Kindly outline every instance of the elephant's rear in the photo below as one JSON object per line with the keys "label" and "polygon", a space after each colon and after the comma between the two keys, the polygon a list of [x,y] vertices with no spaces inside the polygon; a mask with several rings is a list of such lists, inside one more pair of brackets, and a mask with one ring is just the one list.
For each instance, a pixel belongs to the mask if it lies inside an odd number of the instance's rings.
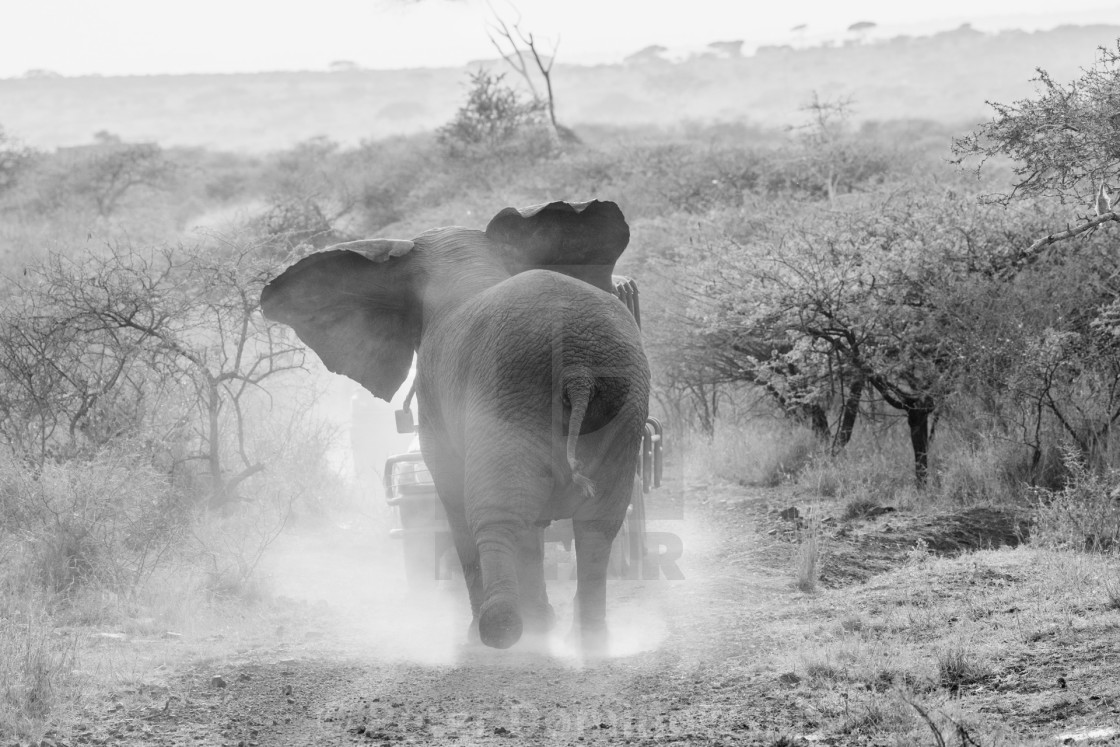
{"label": "elephant's rear", "polygon": [[[527,533],[552,520],[573,519],[579,557],[577,572],[594,578],[581,584],[602,587],[610,544],[626,516],[649,398],[649,370],[636,323],[620,300],[579,280],[548,271],[530,271],[510,279],[479,300],[471,327],[446,345],[466,344],[470,349],[460,368],[463,374],[450,398],[463,403],[466,476],[466,520],[479,548],[484,595],[478,629],[484,643],[501,648],[520,637],[519,595],[526,593],[510,569]],[[602,621],[602,602],[585,604],[580,623],[591,628]],[[496,308],[505,310],[498,318],[484,312]],[[579,553],[580,542],[594,549]]]}
{"label": "elephant's rear", "polygon": [[[556,442],[563,444],[565,460],[584,500],[565,501],[570,504],[559,518],[617,518],[620,522],[629,500],[631,484],[648,409],[650,376],[639,328],[625,305],[613,296],[570,279],[554,276],[537,281],[564,300],[557,304],[557,326],[563,331],[552,343],[554,403],[559,402],[560,412],[553,415],[554,428],[558,419],[560,428]],[[581,411],[572,396],[572,389],[587,389],[586,405]]]}

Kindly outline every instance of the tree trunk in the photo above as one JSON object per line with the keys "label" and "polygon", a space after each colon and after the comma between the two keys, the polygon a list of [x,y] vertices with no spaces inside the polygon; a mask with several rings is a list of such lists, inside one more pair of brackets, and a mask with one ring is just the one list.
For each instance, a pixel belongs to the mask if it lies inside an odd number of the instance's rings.
{"label": "tree trunk", "polygon": [[910,407],[906,411],[912,447],[914,452],[916,481],[919,488],[924,488],[928,482],[929,418],[932,409],[927,407]]}
{"label": "tree trunk", "polygon": [[852,381],[843,403],[838,429],[833,440],[831,451],[834,456],[844,449],[850,440],[858,414],[860,401],[865,384],[864,378],[857,378]]}
{"label": "tree trunk", "polygon": [[714,435],[714,415],[711,411],[708,399],[702,385],[698,387],[693,387],[692,391],[694,402],[694,411],[699,419],[702,432],[710,438]]}
{"label": "tree trunk", "polygon": [[815,436],[822,441],[828,440],[831,434],[828,422],[827,413],[824,408],[818,405],[810,405],[806,407],[807,413],[805,418],[808,422]]}
{"label": "tree trunk", "polygon": [[220,425],[219,416],[221,403],[219,386],[212,377],[208,377],[207,404],[208,426],[207,448],[209,449],[207,459],[211,483],[210,508],[222,508],[230,500],[222,474],[222,469],[220,449]]}

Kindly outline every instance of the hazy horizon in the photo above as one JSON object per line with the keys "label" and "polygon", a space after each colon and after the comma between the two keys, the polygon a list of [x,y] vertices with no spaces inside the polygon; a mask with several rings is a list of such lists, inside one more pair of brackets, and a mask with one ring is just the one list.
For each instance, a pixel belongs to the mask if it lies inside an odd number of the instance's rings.
{"label": "hazy horizon", "polygon": [[650,7],[590,0],[570,0],[561,7],[538,0],[514,5],[473,0],[320,0],[314,19],[301,10],[263,5],[255,0],[234,5],[216,0],[201,0],[188,6],[156,5],[136,0],[111,0],[92,6],[76,0],[46,0],[0,16],[24,32],[0,48],[0,78],[20,78],[30,71],[46,71],[68,77],[322,71],[337,61],[372,70],[455,67],[498,56],[486,33],[495,9],[509,22],[520,17],[522,30],[533,33],[547,52],[558,42],[557,57],[560,64],[589,65],[616,63],[647,46],[662,45],[682,56],[716,41],[742,40],[747,53],[764,44],[810,45],[852,37],[847,28],[855,22],[875,23],[867,38],[932,34],[968,23],[982,32],[1015,29],[1035,32],[1060,26],[1116,23],[1120,17],[1120,4],[1099,0],[1070,0],[1057,9],[1042,0],[947,1],[931,6],[904,6],[885,0],[858,0],[840,6],[818,0],[788,2],[759,13],[746,4],[724,0],[695,0],[687,6]]}

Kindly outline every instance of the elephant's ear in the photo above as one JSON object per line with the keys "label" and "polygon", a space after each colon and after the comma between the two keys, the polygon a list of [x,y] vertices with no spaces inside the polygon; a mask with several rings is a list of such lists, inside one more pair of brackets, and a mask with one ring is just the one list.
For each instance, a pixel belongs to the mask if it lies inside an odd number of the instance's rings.
{"label": "elephant's ear", "polygon": [[492,219],[486,229],[486,235],[495,243],[494,250],[509,272],[516,273],[537,268],[551,269],[578,278],[607,291],[612,291],[611,275],[616,262],[629,242],[629,228],[620,209],[614,202],[594,200],[580,203],[556,202],[519,209],[506,207]]}
{"label": "elephant's ear", "polygon": [[265,287],[261,297],[262,310],[267,318],[292,326],[297,334],[322,360],[329,370],[352,378],[379,398],[389,401],[408,375],[414,352],[419,342],[420,308],[415,295],[409,252],[414,244],[410,241],[376,239],[335,245],[298,261]]}

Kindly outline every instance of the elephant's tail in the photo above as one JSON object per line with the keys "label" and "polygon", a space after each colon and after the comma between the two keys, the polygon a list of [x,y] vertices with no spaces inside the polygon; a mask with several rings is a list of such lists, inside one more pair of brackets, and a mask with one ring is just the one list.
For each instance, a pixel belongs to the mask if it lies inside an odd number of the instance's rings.
{"label": "elephant's tail", "polygon": [[580,464],[576,456],[576,447],[583,420],[587,411],[594,386],[594,381],[590,376],[582,374],[568,377],[564,380],[564,393],[570,404],[571,410],[566,447],[566,455],[573,481],[580,489],[586,497],[594,497],[594,482],[580,472]]}

